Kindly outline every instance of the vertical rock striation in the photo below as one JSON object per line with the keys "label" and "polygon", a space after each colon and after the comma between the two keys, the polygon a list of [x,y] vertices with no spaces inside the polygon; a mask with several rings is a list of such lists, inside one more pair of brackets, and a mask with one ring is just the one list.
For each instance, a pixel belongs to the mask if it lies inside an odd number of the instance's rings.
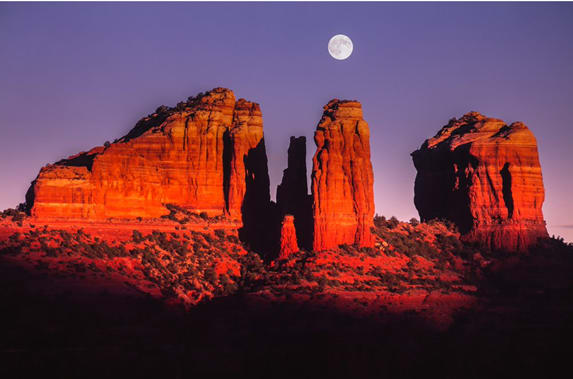
{"label": "vertical rock striation", "polygon": [[269,195],[267,164],[263,136],[261,111],[258,105],[242,99],[236,101],[232,91],[221,87],[179,103],[175,108],[159,107],[155,113],[144,118],[124,137],[105,147],[99,147],[42,168],[27,194],[27,202],[31,215],[40,218],[100,219],[113,218],[157,217],[168,213],[164,204],[173,204],[198,212],[205,212],[211,216],[226,214],[240,220],[246,197],[251,193],[259,200],[250,203],[268,202]]}
{"label": "vertical rock striation", "polygon": [[421,148],[411,154],[417,171],[415,186],[415,204],[422,221],[438,218],[450,219],[457,225],[465,240],[483,243],[495,249],[511,251],[523,251],[535,243],[538,238],[547,236],[542,210],[544,191],[541,169],[539,162],[536,139],[530,130],[520,121],[507,125],[501,120],[486,117],[476,112],[470,112],[458,120],[453,119],[432,138],[425,141]]}
{"label": "vertical rock striation", "polygon": [[253,249],[257,251],[267,251],[272,244],[269,226],[270,208],[270,181],[268,171],[268,164],[263,135],[262,119],[259,105],[240,98],[236,105],[232,126],[228,133],[228,142],[230,157],[228,188],[228,208],[227,212],[232,219],[242,219],[243,227],[238,231],[243,241],[248,241]]}
{"label": "vertical rock striation", "polygon": [[290,255],[299,251],[296,234],[294,220],[294,216],[290,215],[285,215],[282,222],[281,226],[280,241],[280,249],[278,259],[287,259]]}
{"label": "vertical rock striation", "polygon": [[373,173],[370,158],[369,127],[363,119],[361,104],[355,101],[341,101],[336,99],[331,101],[324,107],[324,111],[314,136],[317,150],[313,158],[312,185],[313,211],[313,250],[319,251],[336,247],[341,244],[355,244],[362,247],[369,247],[373,245],[373,237],[370,230],[373,225],[374,208],[373,187]]}
{"label": "vertical rock striation", "polygon": [[258,104],[247,101],[243,99],[239,99],[236,104],[232,125],[225,137],[226,144],[230,155],[228,165],[228,179],[227,202],[227,213],[234,219],[242,219],[244,204],[248,209],[248,205],[243,203],[247,195],[256,199],[255,205],[260,204],[268,204],[270,200],[270,185],[266,152],[264,143],[262,115]]}

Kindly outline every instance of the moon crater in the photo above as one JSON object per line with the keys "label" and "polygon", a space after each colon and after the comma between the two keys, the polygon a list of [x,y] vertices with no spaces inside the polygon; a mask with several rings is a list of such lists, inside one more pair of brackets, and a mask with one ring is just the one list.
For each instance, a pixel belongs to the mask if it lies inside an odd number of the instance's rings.
{"label": "moon crater", "polygon": [[329,54],[334,58],[338,60],[343,60],[348,58],[352,54],[353,48],[353,44],[351,40],[347,35],[339,34],[334,36],[329,40],[328,47]]}

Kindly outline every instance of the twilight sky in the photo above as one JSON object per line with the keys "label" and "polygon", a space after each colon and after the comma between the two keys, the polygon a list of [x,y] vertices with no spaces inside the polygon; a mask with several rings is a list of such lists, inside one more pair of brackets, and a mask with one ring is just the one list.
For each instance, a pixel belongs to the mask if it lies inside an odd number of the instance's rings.
{"label": "twilight sky", "polygon": [[[237,96],[261,103],[269,162],[273,197],[286,164],[289,135],[307,135],[309,163],[315,148],[311,138],[325,103],[335,97],[362,101],[365,120],[370,124],[377,213],[406,220],[418,216],[413,201],[415,170],[409,155],[451,118],[473,110],[510,122],[524,121],[537,137],[546,193],[544,213],[551,234],[560,235],[573,242],[573,168],[573,4],[514,4],[343,3],[140,4],[18,4],[0,3],[0,210],[24,201],[24,193],[43,165],[124,135],[141,118],[162,104],[171,106],[199,92],[222,86],[232,89]],[[355,48],[351,58],[340,62],[330,57],[326,48],[329,38],[338,33],[349,35]]]}

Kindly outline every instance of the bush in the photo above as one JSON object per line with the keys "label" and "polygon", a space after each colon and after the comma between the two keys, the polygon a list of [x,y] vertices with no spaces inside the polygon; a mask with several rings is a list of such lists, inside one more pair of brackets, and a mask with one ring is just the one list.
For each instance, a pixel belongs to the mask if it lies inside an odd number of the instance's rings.
{"label": "bush", "polygon": [[140,243],[144,240],[143,236],[139,231],[135,230],[133,230],[132,234],[132,238],[135,243]]}
{"label": "bush", "polygon": [[393,216],[388,220],[387,224],[390,229],[393,229],[397,227],[400,223],[400,221],[394,216]]}
{"label": "bush", "polygon": [[165,106],[166,105],[161,105],[156,109],[155,113],[159,114],[166,113],[169,111],[169,107]]}
{"label": "bush", "polygon": [[374,225],[379,228],[385,226],[386,218],[383,216],[379,216],[377,213],[374,218]]}

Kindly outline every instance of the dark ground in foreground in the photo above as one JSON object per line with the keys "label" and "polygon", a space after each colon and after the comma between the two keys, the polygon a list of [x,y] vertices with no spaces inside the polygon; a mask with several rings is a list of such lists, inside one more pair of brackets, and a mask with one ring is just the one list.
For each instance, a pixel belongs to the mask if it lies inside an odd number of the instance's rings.
{"label": "dark ground in foreground", "polygon": [[137,292],[112,293],[106,290],[86,292],[84,287],[52,277],[50,273],[26,270],[0,258],[0,312],[3,316],[0,341],[0,377],[7,378],[141,378],[244,377],[255,378],[380,377],[503,378],[524,377],[568,377],[573,331],[573,298],[572,259],[558,260],[538,257],[500,265],[483,279],[478,296],[480,300],[474,308],[460,311],[447,330],[438,330],[417,313],[387,314],[376,319],[341,312],[322,304],[271,301],[254,294],[239,294],[214,299],[187,312]]}

